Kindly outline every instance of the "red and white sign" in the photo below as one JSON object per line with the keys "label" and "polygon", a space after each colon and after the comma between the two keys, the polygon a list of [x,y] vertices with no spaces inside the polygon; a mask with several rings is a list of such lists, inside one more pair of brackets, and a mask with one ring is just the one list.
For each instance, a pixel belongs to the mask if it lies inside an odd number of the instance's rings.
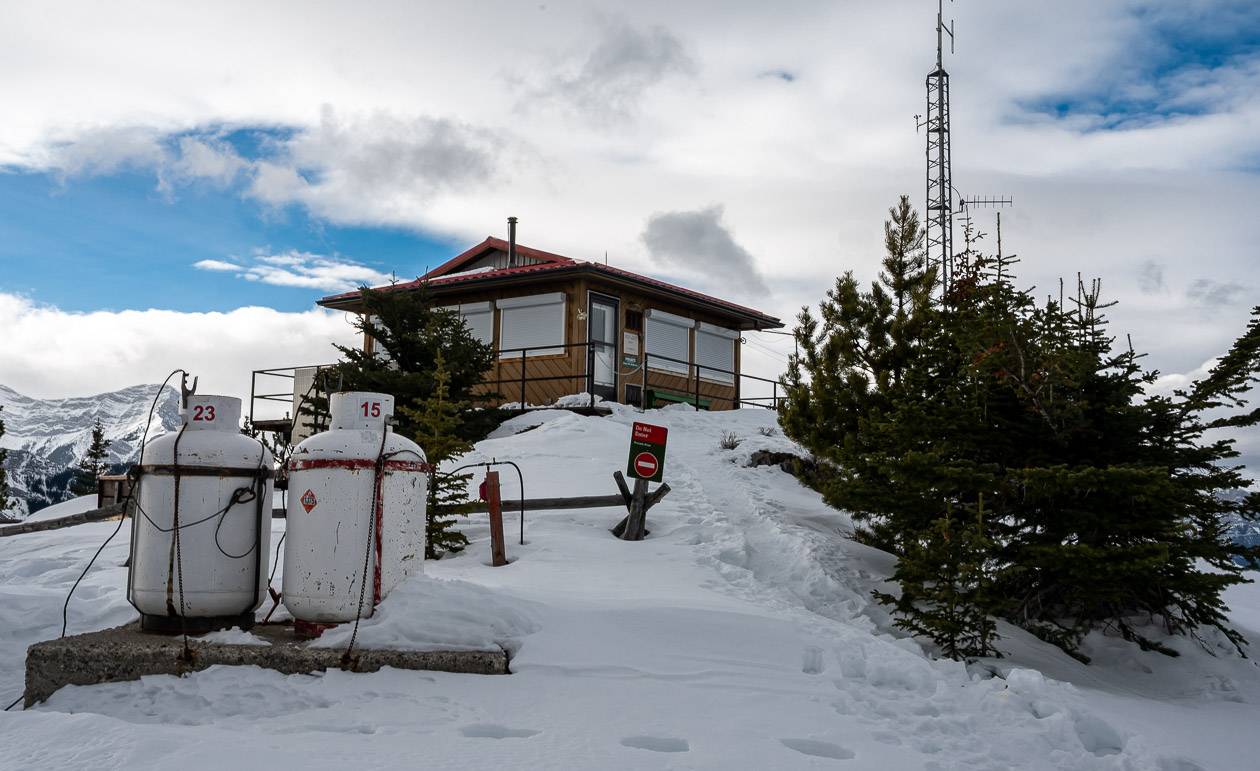
{"label": "red and white sign", "polygon": [[632,427],[630,448],[627,465],[627,476],[632,478],[660,482],[663,478],[665,455],[665,448],[668,431],[665,427],[635,422]]}
{"label": "red and white sign", "polygon": [[300,498],[300,503],[306,512],[309,514],[318,502],[315,495],[312,490],[308,489]]}
{"label": "red and white sign", "polygon": [[648,452],[640,452],[634,459],[634,468],[642,478],[650,478],[655,476],[659,465],[655,456]]}
{"label": "red and white sign", "polygon": [[644,442],[657,445],[665,445],[668,430],[663,427],[643,423],[635,422],[632,428],[632,442]]}

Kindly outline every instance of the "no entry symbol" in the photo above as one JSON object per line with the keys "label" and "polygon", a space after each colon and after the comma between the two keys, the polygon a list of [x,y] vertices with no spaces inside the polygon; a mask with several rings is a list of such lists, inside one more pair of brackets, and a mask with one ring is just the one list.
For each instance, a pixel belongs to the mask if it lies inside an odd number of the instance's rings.
{"label": "no entry symbol", "polygon": [[640,477],[649,478],[655,476],[658,468],[658,463],[656,457],[652,454],[648,452],[641,452],[635,457],[634,462],[635,469]]}

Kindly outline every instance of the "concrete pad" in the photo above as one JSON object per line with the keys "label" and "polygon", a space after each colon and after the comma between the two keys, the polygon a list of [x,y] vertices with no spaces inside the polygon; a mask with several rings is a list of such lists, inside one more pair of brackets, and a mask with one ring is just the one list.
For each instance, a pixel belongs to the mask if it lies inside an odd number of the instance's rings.
{"label": "concrete pad", "polygon": [[[257,624],[251,631],[272,645],[255,645],[212,642],[189,638],[194,653],[192,661],[181,660],[183,644],[181,635],[163,635],[140,632],[138,621],[124,626],[37,643],[27,649],[24,707],[43,701],[64,685],[85,685],[138,679],[145,675],[165,674],[180,675],[218,665],[254,665],[293,675],[340,668],[344,648],[311,647],[306,640],[295,637],[291,624]],[[508,656],[503,649],[481,650],[420,651],[356,648],[350,670],[369,673],[385,667],[476,674],[508,674]]]}

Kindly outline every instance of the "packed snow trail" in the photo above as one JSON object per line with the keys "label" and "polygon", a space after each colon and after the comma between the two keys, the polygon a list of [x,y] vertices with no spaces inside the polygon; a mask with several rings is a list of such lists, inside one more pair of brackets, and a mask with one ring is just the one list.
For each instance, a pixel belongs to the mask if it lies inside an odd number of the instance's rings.
{"label": "packed snow trail", "polygon": [[[613,509],[527,513],[526,546],[509,539],[509,567],[489,567],[486,517],[474,517],[465,528],[474,544],[461,555],[425,564],[428,577],[397,591],[359,631],[362,644],[431,645],[435,639],[502,642],[515,652],[510,677],[398,671],[293,677],[251,668],[216,668],[184,678],[150,677],[137,682],[66,688],[32,711],[0,716],[0,767],[220,767],[226,763],[365,767],[1002,769],[1009,768],[1138,769],[1251,768],[1260,681],[1250,660],[1208,657],[1190,647],[1178,661],[1119,647],[1089,669],[1008,626],[1002,629],[1013,656],[981,668],[930,659],[914,641],[888,633],[886,616],[869,595],[893,566],[890,557],[844,538],[852,523],[778,468],[744,466],[755,449],[793,450],[767,412],[699,413],[680,407],[642,413],[616,406],[608,419],[551,411],[513,418],[463,461],[513,460],[524,468],[527,497],[609,494],[614,470],[625,466],[630,422],[644,420],[670,429],[665,476],[674,491],[648,513],[649,539],[636,543],[619,542],[606,532],[623,514]],[[23,645],[56,635],[63,592],[112,522],[0,541],[1,633],[0,688],[17,694]],[[71,632],[118,624],[133,615],[124,598],[125,530],[75,597]],[[1259,638],[1260,594],[1238,592],[1250,636]],[[744,439],[735,451],[718,447],[723,430]],[[514,475],[506,475],[503,498],[517,498]],[[1032,665],[1076,684],[1044,677]]]}

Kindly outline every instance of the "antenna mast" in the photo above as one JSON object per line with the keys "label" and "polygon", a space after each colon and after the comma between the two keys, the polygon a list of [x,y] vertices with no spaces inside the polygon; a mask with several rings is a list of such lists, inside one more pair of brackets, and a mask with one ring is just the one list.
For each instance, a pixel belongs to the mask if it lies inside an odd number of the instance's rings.
{"label": "antenna mast", "polygon": [[947,26],[943,20],[943,0],[938,0],[938,11],[936,23],[937,50],[936,67],[926,78],[927,102],[926,119],[917,125],[926,127],[926,235],[928,263],[937,265],[943,290],[949,286],[953,261],[952,240],[953,189],[951,167],[949,77],[943,66],[943,38],[948,33],[952,55],[954,40],[953,22]]}

